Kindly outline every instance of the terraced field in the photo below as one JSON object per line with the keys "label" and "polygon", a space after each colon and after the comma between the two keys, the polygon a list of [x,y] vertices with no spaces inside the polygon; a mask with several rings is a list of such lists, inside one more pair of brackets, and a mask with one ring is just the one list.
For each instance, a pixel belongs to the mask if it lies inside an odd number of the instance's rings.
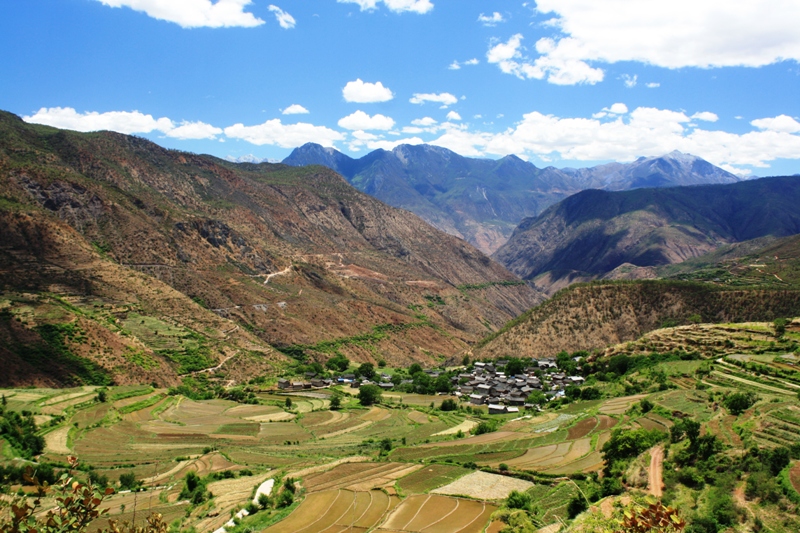
{"label": "terraced field", "polygon": [[350,463],[337,466],[328,471],[309,476],[304,481],[304,485],[310,493],[334,489],[368,490],[394,484],[395,481],[420,469],[423,465],[403,463]]}
{"label": "terraced field", "polygon": [[266,529],[264,533],[358,533],[365,532],[377,525],[383,516],[398,504],[398,499],[378,490],[362,492],[336,489],[312,493],[307,496],[300,506],[284,520]]}
{"label": "terraced field", "polygon": [[414,495],[404,500],[389,516],[386,520],[376,531],[386,533],[480,533],[486,526],[491,515],[497,509],[493,505],[475,501],[436,495]]}
{"label": "terraced field", "polygon": [[397,485],[403,491],[409,493],[424,493],[447,484],[471,472],[470,470],[457,466],[433,464],[425,467],[398,480]]}

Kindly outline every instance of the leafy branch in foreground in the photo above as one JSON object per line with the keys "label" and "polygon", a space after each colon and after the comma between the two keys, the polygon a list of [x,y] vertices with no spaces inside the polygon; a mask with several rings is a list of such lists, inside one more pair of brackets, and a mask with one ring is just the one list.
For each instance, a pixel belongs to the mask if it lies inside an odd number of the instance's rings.
{"label": "leafy branch in foreground", "polygon": [[[71,473],[65,472],[55,484],[39,483],[32,468],[28,467],[25,476],[27,481],[36,487],[36,495],[31,502],[29,498],[19,496],[11,501],[0,501],[0,508],[7,508],[9,512],[0,517],[0,531],[7,533],[83,533],[89,528],[90,524],[109,511],[100,507],[105,498],[114,493],[114,489],[109,487],[102,491],[97,490],[91,482],[83,484],[75,480]],[[167,527],[160,514],[154,513],[147,518],[147,525],[138,527],[132,524],[109,520],[109,528],[99,530],[99,533],[166,533]],[[42,499],[49,496],[54,498],[56,506],[45,513],[41,513]],[[68,458],[71,470],[77,468],[78,462],[75,457]]]}

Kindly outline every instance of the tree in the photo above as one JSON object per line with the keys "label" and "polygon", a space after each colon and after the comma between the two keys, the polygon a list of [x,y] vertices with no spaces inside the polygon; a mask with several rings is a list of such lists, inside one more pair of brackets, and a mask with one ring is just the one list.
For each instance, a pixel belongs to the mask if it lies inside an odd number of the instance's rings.
{"label": "tree", "polygon": [[365,385],[360,387],[358,395],[358,399],[362,406],[367,406],[372,405],[381,401],[382,397],[382,392],[380,387],[376,385]]}
{"label": "tree", "polygon": [[414,363],[409,366],[408,370],[408,374],[411,376],[423,371],[421,365],[417,363]]}
{"label": "tree", "polygon": [[374,367],[372,363],[367,362],[360,365],[357,371],[357,374],[371,380],[375,377],[375,372]]}
{"label": "tree", "polygon": [[292,399],[288,397],[287,396],[284,403],[286,408],[291,408],[293,404]]}
{"label": "tree", "polygon": [[333,410],[337,410],[341,408],[341,396],[337,394],[335,394],[331,397],[330,402],[330,409]]}
{"label": "tree", "polygon": [[780,338],[784,336],[786,329],[787,320],[784,318],[777,318],[773,324],[776,338]]}
{"label": "tree", "polygon": [[755,393],[749,392],[737,392],[726,397],[723,402],[726,408],[734,415],[739,415],[748,409],[760,399]]}
{"label": "tree", "polygon": [[284,490],[279,494],[277,501],[277,505],[279,508],[283,508],[291,506],[294,501],[294,496],[293,492],[288,491]]}
{"label": "tree", "polygon": [[344,355],[338,354],[329,359],[324,365],[331,370],[342,372],[344,372],[348,370],[350,362]]}
{"label": "tree", "polygon": [[457,403],[452,399],[446,399],[442,401],[440,408],[443,411],[455,411],[457,408]]}
{"label": "tree", "polygon": [[639,406],[642,413],[644,414],[650,412],[654,407],[654,405],[649,399],[645,398],[639,402]]}
{"label": "tree", "polygon": [[581,390],[581,399],[587,401],[600,399],[602,393],[597,389],[593,387],[586,387]]}
{"label": "tree", "polygon": [[505,368],[505,374],[508,376],[512,376],[517,375],[525,373],[524,372],[525,365],[521,359],[517,358],[510,358]]}
{"label": "tree", "polygon": [[119,475],[120,488],[124,490],[133,490],[138,487],[138,482],[133,472],[126,472]]}
{"label": "tree", "polygon": [[530,393],[525,402],[532,404],[537,405],[542,405],[547,402],[547,397],[542,391],[538,390],[534,390],[534,391]]}
{"label": "tree", "polygon": [[468,366],[470,363],[470,359],[469,355],[464,355],[462,359],[462,366]]}

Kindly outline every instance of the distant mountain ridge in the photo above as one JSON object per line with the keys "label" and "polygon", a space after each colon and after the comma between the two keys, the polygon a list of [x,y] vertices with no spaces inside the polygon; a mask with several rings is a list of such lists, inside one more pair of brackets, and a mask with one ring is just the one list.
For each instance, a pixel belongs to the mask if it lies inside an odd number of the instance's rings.
{"label": "distant mountain ridge", "polygon": [[293,166],[322,165],[341,173],[355,187],[393,206],[411,211],[439,229],[466,240],[486,253],[492,253],[508,239],[516,226],[524,218],[538,215],[551,205],[575,193],[588,189],[623,190],[644,187],[657,187],[738,182],[739,178],[697,157],[676,152],[660,157],[640,158],[630,164],[615,163],[584,169],[546,167],[542,169],[513,155],[496,160],[463,157],[447,149],[430,145],[400,145],[390,151],[376,150],[358,159],[352,158],[334,149],[308,143],[294,150],[282,163]]}
{"label": "distant mountain ridge", "polygon": [[768,236],[781,237],[800,233],[800,177],[774,177],[724,185],[711,185],[610,192],[597,190],[582,191],[549,208],[543,214],[523,220],[510,239],[493,256],[523,279],[534,280],[550,292],[572,282],[603,278],[621,267],[647,267],[678,263],[708,253],[723,245]]}

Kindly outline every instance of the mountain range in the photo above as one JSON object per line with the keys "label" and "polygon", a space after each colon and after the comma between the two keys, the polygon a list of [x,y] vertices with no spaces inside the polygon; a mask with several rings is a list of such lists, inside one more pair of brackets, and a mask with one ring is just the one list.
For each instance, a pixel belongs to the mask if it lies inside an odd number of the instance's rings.
{"label": "mountain range", "polygon": [[376,150],[358,159],[352,158],[336,150],[309,143],[294,150],[282,163],[294,166],[323,165],[343,175],[353,186],[393,206],[413,212],[437,228],[466,240],[487,254],[491,254],[507,241],[516,226],[525,218],[538,215],[548,207],[569,196],[586,189],[625,190],[646,187],[663,187],[717,183],[736,183],[739,178],[695,156],[674,152],[661,157],[640,158],[630,163],[614,163],[582,169],[546,167],[542,169],[513,155],[496,160],[466,158],[444,148],[428,145],[400,145],[390,151]]}
{"label": "mountain range", "polygon": [[759,179],[724,185],[643,189],[613,192],[594,190],[580,192],[549,208],[541,215],[523,220],[509,240],[493,256],[523,279],[533,280],[550,293],[570,283],[601,278],[652,277],[652,273],[642,273],[637,269],[677,263],[711,252],[723,245],[769,236],[781,237],[800,233],[800,179],[794,176]]}
{"label": "mountain range", "polygon": [[359,191],[330,169],[319,167],[297,168],[279,164],[236,164],[212,157],[164,149],[144,139],[110,132],[80,133],[27,124],[11,113],[0,113],[0,356],[4,370],[0,385],[152,381],[163,385],[210,368],[232,380],[267,371],[289,355],[322,361],[338,353],[357,360],[403,365],[415,361],[430,365],[458,352],[543,299],[509,271],[462,240],[435,229],[410,212],[393,208]]}

